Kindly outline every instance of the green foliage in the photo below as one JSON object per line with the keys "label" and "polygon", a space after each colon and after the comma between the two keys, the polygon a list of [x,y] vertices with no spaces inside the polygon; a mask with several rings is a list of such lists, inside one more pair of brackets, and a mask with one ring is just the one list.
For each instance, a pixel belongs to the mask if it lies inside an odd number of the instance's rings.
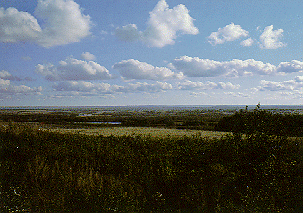
{"label": "green foliage", "polygon": [[218,123],[215,130],[222,131],[232,132],[238,134],[240,133],[248,135],[261,134],[273,135],[282,136],[286,136],[303,137],[303,115],[297,114],[280,114],[260,109],[260,105],[257,105],[256,109],[252,111],[245,110],[241,110],[233,115],[222,118]]}
{"label": "green foliage", "polygon": [[184,212],[300,212],[303,206],[302,202],[303,194],[302,167],[303,163],[302,141],[262,134],[254,134],[247,138],[228,135],[220,139],[207,139],[198,135],[190,137],[173,137],[157,138],[138,136],[91,136],[76,134],[62,134],[32,129],[25,126],[11,124],[0,128],[0,161],[1,165],[0,190],[0,212],[24,211],[33,212]]}

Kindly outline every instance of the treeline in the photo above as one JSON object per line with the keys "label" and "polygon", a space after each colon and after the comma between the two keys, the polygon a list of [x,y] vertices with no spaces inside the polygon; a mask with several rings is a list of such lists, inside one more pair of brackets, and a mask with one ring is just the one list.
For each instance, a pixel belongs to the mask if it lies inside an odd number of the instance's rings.
{"label": "treeline", "polygon": [[251,111],[245,110],[241,110],[233,115],[231,116],[227,116],[221,119],[216,126],[215,130],[220,131],[224,131],[229,132],[246,134],[261,133],[271,135],[286,136],[303,137],[303,114],[286,114],[274,113],[270,111],[260,109],[258,104],[256,109]]}
{"label": "treeline", "polygon": [[302,141],[264,134],[257,131],[243,137],[235,135],[228,135],[220,139],[209,139],[198,136],[176,138],[172,137],[159,138],[132,136],[109,137],[74,134],[62,134],[35,129],[13,124],[0,127],[0,212],[7,212],[23,211],[28,212],[209,212],[302,212],[303,206],[303,152]]}
{"label": "treeline", "polygon": [[50,113],[23,113],[25,114],[19,113],[13,113],[1,112],[0,115],[0,120],[6,122],[41,122],[51,124],[65,124],[74,122],[77,117],[77,114],[73,113],[52,112]]}

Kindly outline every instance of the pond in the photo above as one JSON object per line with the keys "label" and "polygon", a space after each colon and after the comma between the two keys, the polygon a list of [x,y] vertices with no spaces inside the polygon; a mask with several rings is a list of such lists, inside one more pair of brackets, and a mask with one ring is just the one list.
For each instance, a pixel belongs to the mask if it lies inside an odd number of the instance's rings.
{"label": "pond", "polygon": [[93,122],[75,122],[75,124],[108,124],[115,125],[119,125],[122,123],[120,122],[105,122],[95,121]]}

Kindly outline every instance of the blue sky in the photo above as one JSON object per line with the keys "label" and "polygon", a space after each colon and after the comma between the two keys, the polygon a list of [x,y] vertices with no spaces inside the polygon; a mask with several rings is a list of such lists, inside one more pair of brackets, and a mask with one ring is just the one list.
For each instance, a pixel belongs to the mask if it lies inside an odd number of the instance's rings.
{"label": "blue sky", "polygon": [[298,0],[215,0],[148,0],[32,0],[28,1],[12,0],[0,0],[0,106],[98,106],[117,105],[226,105],[235,104],[254,105],[259,102],[264,105],[276,104],[301,105],[303,96],[303,11],[303,2]]}

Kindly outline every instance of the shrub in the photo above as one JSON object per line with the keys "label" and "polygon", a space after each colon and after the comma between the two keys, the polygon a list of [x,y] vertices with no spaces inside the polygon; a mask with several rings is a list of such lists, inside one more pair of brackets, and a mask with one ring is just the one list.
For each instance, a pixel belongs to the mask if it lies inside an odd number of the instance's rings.
{"label": "shrub", "polygon": [[297,114],[279,114],[257,108],[252,111],[245,110],[241,110],[233,115],[222,118],[218,123],[215,130],[221,131],[225,131],[232,132],[238,134],[240,133],[248,135],[257,134],[262,134],[282,136],[286,136],[303,137],[303,115]]}

